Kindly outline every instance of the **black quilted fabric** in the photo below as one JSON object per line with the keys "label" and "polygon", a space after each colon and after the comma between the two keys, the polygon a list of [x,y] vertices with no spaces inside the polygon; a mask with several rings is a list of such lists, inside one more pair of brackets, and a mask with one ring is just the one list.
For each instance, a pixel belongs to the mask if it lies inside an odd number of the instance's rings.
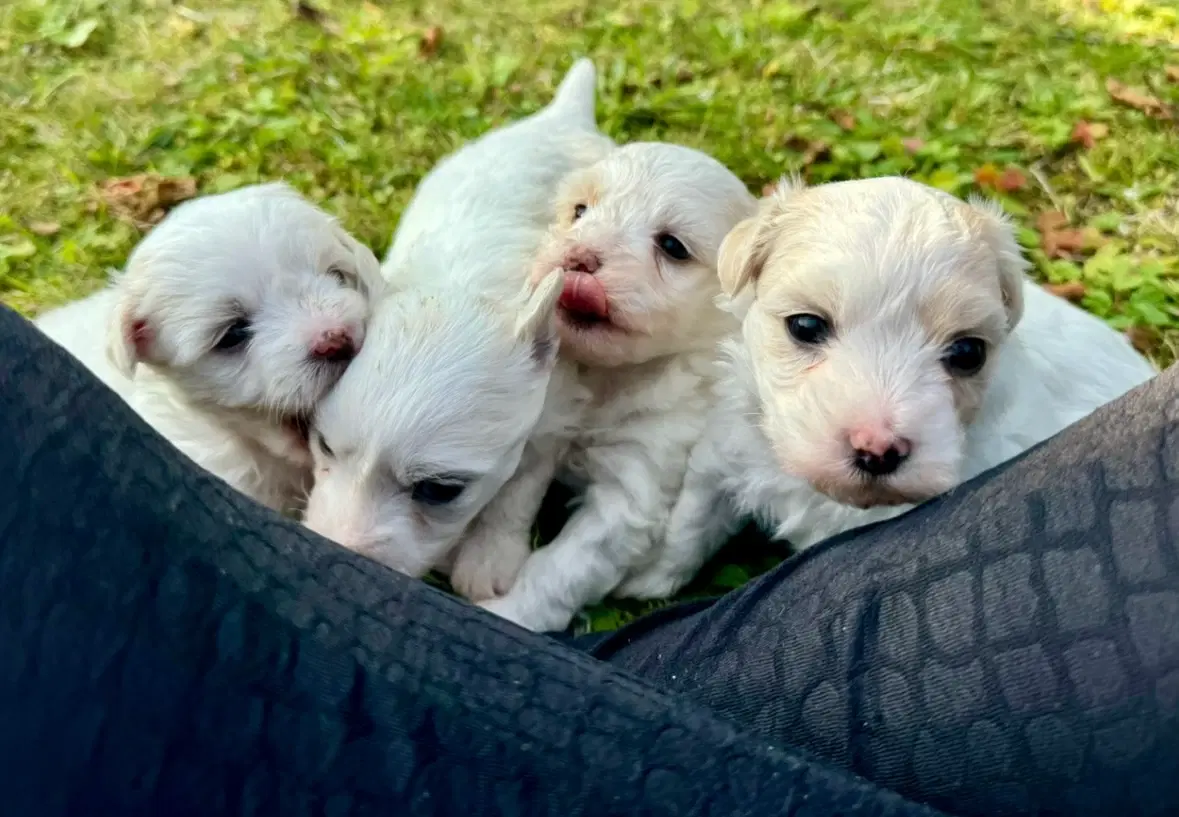
{"label": "black quilted fabric", "polygon": [[1143,388],[1013,462],[898,520],[846,535],[789,560],[771,574],[707,607],[666,612],[618,633],[590,651],[668,690],[684,693],[779,745],[800,746],[913,798],[958,815],[1055,815],[1079,817],[1179,814],[1179,388],[1179,372],[1172,368]]}
{"label": "black quilted fabric", "polygon": [[342,550],[257,507],[182,458],[62,352],[11,312],[0,309],[0,556],[0,812],[6,817],[247,817],[359,817],[363,815],[562,815],[756,815],[912,817],[936,813],[791,749],[753,737],[688,699],[671,696],[546,638],[528,634],[448,596]]}

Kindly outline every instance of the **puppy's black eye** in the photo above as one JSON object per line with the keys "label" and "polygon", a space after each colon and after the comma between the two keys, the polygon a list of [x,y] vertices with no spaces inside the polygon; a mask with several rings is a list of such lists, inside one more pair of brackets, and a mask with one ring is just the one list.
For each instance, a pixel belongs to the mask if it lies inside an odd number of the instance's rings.
{"label": "puppy's black eye", "polygon": [[690,258],[690,253],[681,241],[673,235],[666,233],[656,236],[656,242],[661,251],[670,258],[677,261],[683,261]]}
{"label": "puppy's black eye", "polygon": [[789,333],[795,340],[804,345],[818,345],[824,343],[830,335],[830,328],[828,322],[822,317],[807,313],[802,313],[786,317],[786,326]]}
{"label": "puppy's black eye", "polygon": [[946,349],[943,359],[943,363],[951,375],[961,377],[971,376],[977,373],[982,369],[986,362],[987,349],[985,341],[978,338],[964,337],[953,341]]}
{"label": "puppy's black eye", "polygon": [[440,481],[436,480],[425,480],[415,483],[412,487],[412,500],[423,504],[437,506],[449,504],[461,495],[465,487],[462,483]]}
{"label": "puppy's black eye", "polygon": [[334,457],[334,452],[328,445],[322,434],[318,433],[317,432],[316,437],[317,444],[320,450],[323,455],[330,458]]}
{"label": "puppy's black eye", "polygon": [[577,204],[573,210],[573,221],[577,221],[584,215],[587,210],[587,206],[584,204]]}
{"label": "puppy's black eye", "polygon": [[226,351],[237,349],[249,341],[252,336],[252,325],[248,318],[240,318],[230,325],[215,345],[215,350]]}
{"label": "puppy's black eye", "polygon": [[334,278],[343,286],[350,286],[350,276],[343,268],[337,265],[333,265],[327,269],[327,275]]}

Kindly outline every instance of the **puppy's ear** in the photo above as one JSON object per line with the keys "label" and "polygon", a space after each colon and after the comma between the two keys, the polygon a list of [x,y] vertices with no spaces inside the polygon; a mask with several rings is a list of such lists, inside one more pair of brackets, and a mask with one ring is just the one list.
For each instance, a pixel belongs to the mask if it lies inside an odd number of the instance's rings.
{"label": "puppy's ear", "polygon": [[542,367],[547,367],[555,361],[559,343],[556,321],[556,309],[564,284],[564,272],[559,269],[554,269],[543,278],[529,294],[526,303],[517,317],[514,335],[522,342],[531,344],[533,359]]}
{"label": "puppy's ear", "polygon": [[370,248],[360,242],[338,223],[333,220],[332,225],[333,234],[336,238],[352,256],[356,266],[358,278],[358,283],[365,297],[375,297],[383,288],[385,283],[381,274],[379,262]]}
{"label": "puppy's ear", "polygon": [[760,215],[754,215],[739,222],[724,238],[719,249],[718,258],[718,275],[724,293],[731,298],[736,295],[759,276],[766,260],[764,243],[757,240],[761,221]]}
{"label": "puppy's ear", "polygon": [[978,237],[990,247],[996,258],[1000,290],[1008,319],[1008,331],[1012,330],[1022,318],[1024,308],[1023,285],[1028,263],[1023,254],[1016,238],[1016,232],[1009,218],[998,203],[979,197],[972,197],[965,207],[967,222]]}
{"label": "puppy's ear", "polygon": [[155,330],[148,319],[138,313],[138,302],[129,293],[120,293],[107,328],[107,357],[115,368],[125,377],[132,378],[139,363],[150,360],[155,342]]}
{"label": "puppy's ear", "polygon": [[799,177],[787,177],[780,180],[773,191],[759,203],[758,212],[738,223],[723,239],[718,255],[718,274],[722,288],[726,296],[733,298],[751,282],[756,281],[768,259],[774,233],[773,221],[782,214],[784,205],[789,198],[805,186]]}

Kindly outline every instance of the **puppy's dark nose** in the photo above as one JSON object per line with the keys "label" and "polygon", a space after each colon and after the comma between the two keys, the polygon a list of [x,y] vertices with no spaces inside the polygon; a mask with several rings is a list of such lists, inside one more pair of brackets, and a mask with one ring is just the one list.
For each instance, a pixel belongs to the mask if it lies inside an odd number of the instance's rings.
{"label": "puppy's dark nose", "polygon": [[597,272],[601,265],[598,255],[584,248],[576,248],[567,254],[563,265],[564,269],[571,272],[578,272],[592,275]]}
{"label": "puppy's dark nose", "polygon": [[890,446],[879,453],[867,450],[856,450],[854,454],[854,463],[857,469],[873,477],[881,477],[894,473],[908,459],[908,453],[903,453],[895,446]]}
{"label": "puppy's dark nose", "polygon": [[322,333],[311,346],[310,353],[313,358],[324,361],[337,363],[348,362],[354,358],[358,350],[352,336],[344,329],[333,329]]}

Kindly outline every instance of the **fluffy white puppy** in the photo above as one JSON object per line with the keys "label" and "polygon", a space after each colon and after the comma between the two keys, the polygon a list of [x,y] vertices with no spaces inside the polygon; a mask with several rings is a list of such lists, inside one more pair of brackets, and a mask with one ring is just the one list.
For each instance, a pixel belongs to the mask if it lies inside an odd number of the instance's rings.
{"label": "fluffy white puppy", "polygon": [[193,461],[259,502],[281,511],[294,511],[310,486],[311,458],[306,439],[306,418],[363,345],[371,295],[382,282],[376,257],[326,214],[284,184],[273,182],[200,198],[177,207],[134,248],[122,273],[108,287],[91,296],[43,315],[35,324],[82,362]]}
{"label": "fluffy white puppy", "polygon": [[786,181],[762,203],[758,215],[740,224],[725,240],[720,263],[721,282],[743,324],[740,337],[726,341],[722,399],[692,459],[660,558],[632,584],[636,596],[663,597],[685,584],[744,518],[755,517],[777,538],[802,549],[840,532],[897,515],[1022,452],[1153,376],[1155,370],[1119,335],[1095,317],[1050,294],[1025,277],[1025,264],[1011,228],[999,209],[982,202],[966,202],[903,178],[879,178],[806,188]]}
{"label": "fluffy white puppy", "polygon": [[[533,267],[533,282],[543,280],[554,268],[564,271],[565,282],[558,309],[561,356],[577,365],[580,382],[593,397],[559,465],[558,477],[581,493],[580,504],[554,541],[529,556],[507,594],[484,602],[482,606],[531,630],[563,630],[579,610],[614,591],[632,568],[643,563],[663,536],[667,519],[679,490],[692,446],[700,437],[711,404],[717,342],[736,328],[735,320],[714,305],[720,290],[716,274],[718,250],[728,230],[756,211],[756,201],[741,181],[715,159],[685,146],[640,142],[622,147],[563,182],[557,209],[557,223]],[[497,538],[503,549],[486,564],[514,558],[528,542],[526,528]],[[551,476],[559,464],[549,460],[544,476]],[[512,517],[522,521],[528,516],[521,507]]]}
{"label": "fluffy white puppy", "polygon": [[[556,299],[562,294],[562,278],[555,270],[537,288],[527,287],[526,272],[551,221],[558,181],[576,168],[593,162],[613,145],[595,129],[593,63],[581,59],[564,78],[551,103],[539,112],[508,127],[491,132],[444,159],[422,182],[395,233],[384,268],[390,291],[375,308],[368,342],[333,392],[319,406],[314,423],[316,483],[309,500],[305,524],[337,542],[412,576],[421,576],[433,568],[448,569],[465,532],[479,542],[481,521],[472,522],[502,487],[509,493],[536,494],[538,503],[546,484],[533,485],[527,474],[505,487],[522,462],[549,458],[576,414],[580,391],[557,364]],[[520,561],[492,566],[509,583]],[[487,581],[484,570],[468,570],[466,582]],[[461,572],[454,583],[471,596]]]}

